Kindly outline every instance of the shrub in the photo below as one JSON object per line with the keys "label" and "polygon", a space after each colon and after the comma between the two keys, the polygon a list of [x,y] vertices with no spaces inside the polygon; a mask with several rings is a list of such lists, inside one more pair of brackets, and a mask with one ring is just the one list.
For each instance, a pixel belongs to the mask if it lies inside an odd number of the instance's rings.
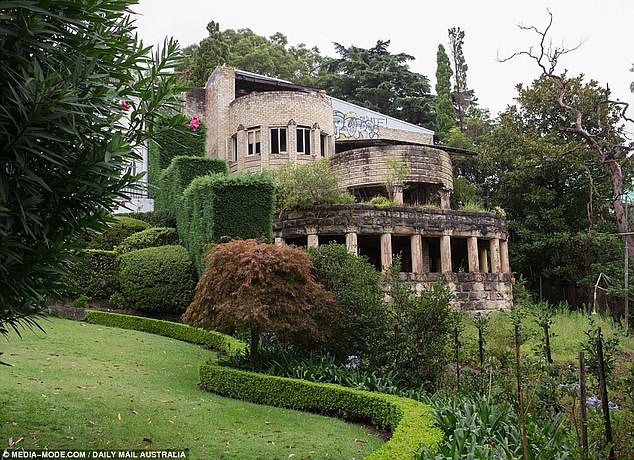
{"label": "shrub", "polygon": [[378,426],[391,429],[392,438],[366,458],[374,460],[412,459],[413,452],[423,444],[435,450],[444,437],[433,425],[430,406],[408,399],[394,396],[349,389],[336,385],[271,376],[214,365],[202,365],[201,370],[201,384],[205,389],[224,396],[256,403],[339,416],[350,420],[368,420]]}
{"label": "shrub", "polygon": [[228,335],[189,326],[185,324],[150,318],[108,312],[88,310],[86,312],[85,319],[88,323],[146,332],[188,342],[207,346],[213,349],[231,354],[240,353],[246,348],[244,343]]}
{"label": "shrub", "polygon": [[133,234],[126,238],[121,244],[116,247],[117,252],[123,253],[145,248],[177,244],[178,242],[178,235],[175,228],[163,227],[152,227]]}
{"label": "shrub", "polygon": [[279,336],[296,339],[300,337],[304,344],[319,344],[328,334],[329,328],[324,327],[324,323],[334,322],[338,317],[338,307],[333,296],[314,280],[309,255],[299,247],[261,243],[255,240],[235,240],[227,243],[215,245],[207,256],[207,266],[197,286],[194,299],[183,316],[185,322],[193,325],[227,332],[236,329],[241,329],[251,334],[251,361],[256,362],[260,336],[261,332],[273,331]]}
{"label": "shrub", "polygon": [[297,165],[289,162],[271,172],[276,186],[276,209],[279,214],[292,210],[310,209],[319,204],[326,204],[349,203],[354,201],[353,197],[339,188],[339,177],[330,169],[330,163],[328,159],[322,159],[307,164]]}
{"label": "shrub", "polygon": [[443,370],[448,360],[446,350],[451,325],[450,302],[453,297],[451,290],[441,282],[434,284],[431,289],[422,291],[418,294],[410,287],[400,281],[400,262],[397,260],[390,269],[388,280],[389,309],[391,313],[393,337],[388,349],[390,362],[388,368],[393,369],[401,380],[411,387],[417,387],[423,382],[428,390],[438,389]]}
{"label": "shrub", "polygon": [[176,312],[184,310],[191,300],[194,286],[192,267],[184,247],[176,245],[170,245],[143,249],[122,254],[119,258],[120,262],[119,279],[122,293],[130,308],[137,308],[143,310],[158,312]]}
{"label": "shrub", "polygon": [[118,271],[117,252],[113,251],[99,250],[87,250],[71,271],[69,282],[69,288],[66,294],[73,295],[83,295],[93,298],[102,298],[106,299],[118,289]]}
{"label": "shrub", "polygon": [[336,244],[330,244],[308,249],[314,267],[315,265],[316,280],[333,292],[346,311],[339,323],[341,328],[330,343],[332,351],[340,356],[359,355],[363,363],[372,368],[378,368],[382,366],[387,344],[388,329],[386,305],[383,301],[384,294],[381,286],[382,276],[365,258],[350,254],[345,246]]}
{"label": "shrub", "polygon": [[102,233],[91,236],[88,242],[88,247],[91,249],[114,250],[115,246],[120,244],[129,236],[137,232],[150,228],[149,224],[138,219],[122,216],[115,217],[116,222],[103,232]]}
{"label": "shrub", "polygon": [[158,210],[146,212],[130,213],[123,214],[120,216],[135,218],[143,221],[149,224],[153,227],[169,227],[176,228],[176,218],[175,211],[171,209],[158,209]]}
{"label": "shrub", "polygon": [[381,195],[373,196],[370,200],[370,204],[371,204],[379,208],[385,208],[398,205],[395,201],[393,201],[388,198]]}
{"label": "shrub", "polygon": [[274,208],[274,186],[268,174],[240,174],[231,176],[216,174],[194,179],[184,192],[177,218],[179,235],[187,248],[199,274],[204,270],[204,262],[202,256],[206,249],[205,244],[220,242],[232,238],[272,240],[272,223]]}
{"label": "shrub", "polygon": [[178,211],[180,199],[183,192],[196,177],[219,173],[225,175],[229,172],[225,161],[220,159],[191,156],[176,156],[172,160],[169,166],[161,174],[158,184],[158,189],[155,194],[155,209],[172,209],[174,212]]}
{"label": "shrub", "polygon": [[[156,135],[153,140],[149,142],[148,151],[148,181],[151,186],[158,186],[160,177],[163,171],[169,167],[173,158],[177,156],[205,157],[205,150],[206,128],[203,122],[196,131],[167,132],[159,131]],[[161,119],[158,123],[160,129],[166,123]],[[185,116],[181,122],[186,123]]]}

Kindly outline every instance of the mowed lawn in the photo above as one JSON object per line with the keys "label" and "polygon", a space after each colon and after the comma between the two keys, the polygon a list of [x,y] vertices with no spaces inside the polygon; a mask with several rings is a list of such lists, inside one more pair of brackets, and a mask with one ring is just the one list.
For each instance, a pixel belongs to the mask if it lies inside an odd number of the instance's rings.
{"label": "mowed lawn", "polygon": [[190,459],[342,459],[363,458],[384,441],[369,433],[366,427],[331,418],[295,411],[256,405],[220,397],[197,388],[199,364],[215,357],[214,353],[194,345],[145,333],[111,328],[55,318],[40,323],[47,332],[24,330],[22,339],[12,333],[7,340],[0,336],[0,361],[11,363],[15,367],[0,366],[0,450],[12,443],[24,448],[81,449],[190,449]]}

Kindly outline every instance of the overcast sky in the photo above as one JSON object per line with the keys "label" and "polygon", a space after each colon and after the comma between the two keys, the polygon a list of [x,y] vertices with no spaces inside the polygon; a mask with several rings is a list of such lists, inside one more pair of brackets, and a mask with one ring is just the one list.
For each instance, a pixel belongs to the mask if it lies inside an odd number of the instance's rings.
{"label": "overcast sky", "polygon": [[206,24],[212,20],[219,22],[221,30],[248,28],[260,35],[269,36],[277,32],[287,35],[290,46],[303,43],[309,47],[317,46],[322,55],[337,57],[332,42],[366,48],[373,47],[378,40],[390,40],[389,52],[406,53],[416,58],[410,62],[410,69],[428,77],[433,85],[435,80],[437,46],[441,43],[448,49],[447,29],[456,26],[465,30],[464,54],[469,68],[467,75],[469,87],[475,90],[481,107],[488,108],[495,114],[511,104],[516,94],[515,85],[520,82],[530,83],[539,73],[539,68],[525,56],[501,64],[497,59],[538,44],[538,36],[531,32],[520,30],[518,24],[533,25],[542,30],[548,23],[548,8],[553,14],[552,38],[554,44],[573,47],[584,41],[579,49],[561,60],[559,69],[568,69],[570,75],[583,74],[611,87],[613,97],[631,103],[630,117],[634,117],[634,95],[629,90],[629,83],[634,80],[634,73],[630,72],[634,58],[632,43],[634,23],[634,0],[525,0],[521,2],[512,0],[463,0],[424,2],[396,0],[380,2],[336,1],[243,0],[239,1],[185,0],[141,0],[136,7],[138,32],[147,44],[160,43],[165,36],[174,36],[183,47],[199,41],[207,35]]}

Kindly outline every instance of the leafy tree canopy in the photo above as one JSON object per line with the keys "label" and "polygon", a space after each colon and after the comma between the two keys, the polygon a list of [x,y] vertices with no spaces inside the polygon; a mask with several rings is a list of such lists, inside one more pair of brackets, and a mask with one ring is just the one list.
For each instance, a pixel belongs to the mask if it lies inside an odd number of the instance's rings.
{"label": "leafy tree canopy", "polygon": [[319,343],[328,329],[323,326],[327,323],[332,324],[340,314],[340,308],[333,295],[314,280],[312,263],[307,252],[300,248],[293,246],[267,244],[252,240],[237,240],[213,246],[207,257],[206,268],[196,288],[194,299],[183,316],[185,322],[196,326],[230,332],[236,329],[244,329],[250,332],[252,361],[256,362],[260,332],[273,331],[281,337],[300,336],[304,342]]}
{"label": "leafy tree canopy", "polygon": [[179,70],[182,81],[189,86],[203,87],[215,68],[224,64],[243,70],[299,83],[310,84],[318,71],[322,58],[317,47],[309,48],[302,44],[289,47],[287,37],[281,33],[277,33],[267,38],[256,34],[248,28],[235,30],[229,29],[221,31],[218,23],[212,21],[207,25],[208,36],[196,44],[186,47],[183,51],[185,58],[183,65]]}
{"label": "leafy tree canopy", "polygon": [[[129,12],[134,0],[70,2],[58,0],[24,1],[0,3],[0,212],[0,333],[7,333],[7,326],[17,327],[20,321],[32,322],[30,315],[37,312],[44,297],[63,287],[64,274],[81,239],[89,232],[104,229],[110,213],[118,201],[125,199],[124,188],[132,185],[140,178],[127,172],[131,161],[138,158],[135,148],[145,143],[158,129],[154,121],[158,112],[179,107],[173,69],[178,63],[177,45],[169,40],[154,54],[137,39]],[[181,118],[175,117],[163,129],[186,129]]]}
{"label": "leafy tree canopy", "polygon": [[419,125],[433,127],[435,122],[434,109],[434,99],[430,94],[430,84],[427,77],[411,71],[407,63],[415,58],[405,53],[393,54],[388,51],[389,41],[379,41],[373,48],[365,49],[354,46],[345,47],[335,42],[335,48],[341,58],[327,58],[324,62],[320,75],[316,82],[317,86],[325,89],[330,95],[405,121]]}
{"label": "leafy tree canopy", "polygon": [[[611,251],[600,251],[597,245],[600,233],[616,233],[616,225],[612,208],[613,192],[609,176],[602,165],[582,141],[567,131],[571,121],[570,116],[557,105],[558,89],[552,80],[542,76],[529,86],[518,85],[517,104],[509,107],[499,117],[491,134],[481,139],[480,153],[472,178],[475,184],[480,184],[480,191],[488,208],[499,206],[506,210],[511,236],[511,262],[514,270],[527,276],[529,287],[535,289],[541,277],[545,287],[560,290],[563,285],[571,292],[580,287],[591,285],[598,266],[614,255]],[[584,109],[585,124],[596,128],[615,119],[609,113],[597,115],[596,104],[606,98],[605,90],[594,81],[584,82],[582,76],[570,79],[566,100]],[[633,177],[629,165],[626,169],[628,177]],[[611,272],[615,279],[623,275]]]}

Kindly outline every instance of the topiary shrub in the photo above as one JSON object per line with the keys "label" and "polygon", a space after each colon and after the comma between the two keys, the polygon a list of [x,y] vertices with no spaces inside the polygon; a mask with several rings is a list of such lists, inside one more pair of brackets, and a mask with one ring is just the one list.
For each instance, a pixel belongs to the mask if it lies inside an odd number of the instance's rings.
{"label": "topiary shrub", "polygon": [[274,209],[274,185],[269,175],[264,174],[246,174],[228,175],[218,174],[195,178],[184,192],[177,215],[178,231],[200,275],[204,269],[203,254],[206,250],[206,245],[233,238],[272,240],[272,224]]}
{"label": "topiary shrub", "polygon": [[121,216],[133,218],[141,220],[149,224],[153,227],[171,227],[176,228],[176,216],[174,210],[170,209],[160,209],[147,212],[130,213],[122,214]]}
{"label": "topiary shrub", "polygon": [[122,254],[119,258],[119,280],[121,291],[129,307],[152,312],[182,312],[190,302],[193,296],[194,284],[192,266],[185,248],[178,245],[168,245],[137,250]]}
{"label": "topiary shrub", "polygon": [[151,225],[141,220],[123,216],[115,216],[116,222],[103,232],[92,236],[90,238],[87,245],[90,249],[113,250],[118,245],[122,243],[128,236],[151,227]]}
{"label": "topiary shrub", "polygon": [[225,161],[217,158],[210,158],[191,156],[178,156],[173,158],[168,168],[162,172],[158,183],[158,189],[155,194],[155,209],[171,209],[176,212],[180,206],[179,201],[183,192],[192,181],[196,177],[214,174],[228,175],[228,168]]}
{"label": "topiary shrub", "polygon": [[337,416],[353,420],[369,420],[375,425],[392,430],[392,437],[365,459],[385,460],[412,459],[415,451],[424,445],[436,452],[444,437],[442,431],[435,427],[430,406],[410,399],[395,396],[352,389],[333,384],[309,382],[301,380],[266,375],[215,365],[203,365],[200,370],[201,384],[207,390],[223,396],[234,398],[249,402]]}
{"label": "topiary shrub", "polygon": [[88,323],[146,332],[206,346],[231,355],[243,353],[245,349],[245,344],[236,338],[217,332],[194,327],[181,323],[109,312],[86,310],[85,319]]}
{"label": "topiary shrub", "polygon": [[152,227],[133,234],[126,238],[121,244],[116,247],[116,251],[119,253],[123,253],[145,248],[162,246],[167,245],[173,245],[178,243],[178,235],[175,228],[163,227]]}
{"label": "topiary shrub", "polygon": [[97,298],[108,299],[118,288],[118,264],[117,259],[118,253],[114,251],[98,250],[87,250],[71,271],[69,286],[71,287],[64,293],[69,296],[76,295],[83,295],[93,298]]}
{"label": "topiary shrub", "polygon": [[[184,155],[188,156],[205,157],[205,151],[206,127],[203,122],[195,131],[190,130],[179,132],[166,131],[161,129],[167,124],[165,120],[159,120],[157,131],[153,140],[149,142],[148,151],[148,180],[151,186],[155,186],[159,185],[159,180],[162,172],[169,167],[171,162],[174,157]],[[182,115],[182,123],[187,123],[188,119]]]}

